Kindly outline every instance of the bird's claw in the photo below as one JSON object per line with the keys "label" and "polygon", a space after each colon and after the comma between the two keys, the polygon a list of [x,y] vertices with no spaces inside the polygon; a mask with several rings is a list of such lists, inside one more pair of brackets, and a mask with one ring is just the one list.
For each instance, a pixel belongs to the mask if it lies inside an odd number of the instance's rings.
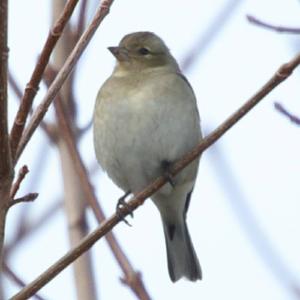
{"label": "bird's claw", "polygon": [[133,213],[130,207],[126,202],[125,200],[127,196],[132,192],[128,191],[120,198],[119,199],[116,206],[116,214],[120,220],[124,221],[128,226],[133,226],[125,219],[124,212],[129,213],[132,218],[133,218]]}
{"label": "bird's claw", "polygon": [[163,160],[161,164],[161,166],[164,172],[164,176],[165,176],[167,180],[173,188],[175,187],[175,183],[174,178],[170,171],[171,166],[171,162],[167,161],[168,160]]}

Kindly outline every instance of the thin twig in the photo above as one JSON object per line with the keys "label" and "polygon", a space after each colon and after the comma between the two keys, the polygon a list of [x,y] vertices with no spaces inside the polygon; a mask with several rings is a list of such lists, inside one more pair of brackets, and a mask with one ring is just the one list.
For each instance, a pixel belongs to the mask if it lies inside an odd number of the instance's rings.
{"label": "thin twig", "polygon": [[[291,75],[293,71],[300,63],[300,53],[289,62],[281,66],[278,70],[262,88],[256,93],[240,108],[210,134],[206,137],[191,151],[178,160],[172,167],[171,174],[175,176],[178,173],[221,137],[235,124],[242,118],[258,103],[277,86]],[[13,297],[12,300],[20,300],[27,299],[40,289],[51,280],[65,268],[69,265],[83,253],[92,247],[97,241],[111,230],[114,226],[120,222],[120,218],[115,214],[109,218],[102,222],[100,226],[86,237],[82,241],[79,245],[71,250],[49,268],[42,274]],[[122,209],[122,215],[125,217],[138,207],[144,203],[144,201],[164,185],[167,181],[166,176],[160,176],[150,184],[142,191],[136,195],[127,203],[129,208],[130,209]]]}
{"label": "thin twig", "polygon": [[[12,245],[17,245],[15,244],[22,240],[22,236],[26,233],[28,233],[29,226],[34,223],[38,227],[34,229],[40,229],[41,227],[36,218],[32,218],[32,215],[30,214],[30,210],[33,206],[24,205],[19,208],[20,212],[14,223],[14,232],[15,232],[14,236],[9,239],[9,243],[6,243],[4,250],[4,259],[7,259],[8,256],[12,254]],[[44,174],[44,169],[47,168],[47,164],[45,162],[45,157],[47,157],[50,150],[49,144],[45,143],[41,143],[38,152],[35,156],[34,163],[32,166],[32,171],[30,175],[30,180],[27,186],[28,191],[36,190],[36,188],[39,184],[42,178],[41,174]],[[44,218],[45,212],[38,218]]]}
{"label": "thin twig", "polygon": [[12,186],[11,188],[10,197],[12,199],[14,198],[16,194],[20,187],[21,182],[22,182],[26,175],[29,171],[28,167],[25,164],[19,171],[17,180],[16,181]]}
{"label": "thin twig", "polygon": [[247,20],[251,23],[255,25],[259,26],[263,28],[268,29],[281,33],[296,34],[300,34],[300,28],[287,27],[285,26],[273,25],[264,21],[260,20],[255,17],[251,15],[246,15]]}
{"label": "thin twig", "polygon": [[[105,215],[94,193],[94,189],[90,183],[87,171],[76,146],[75,139],[71,128],[69,119],[59,98],[56,98],[54,105],[60,130],[61,133],[69,149],[69,154],[73,160],[76,171],[78,176],[87,201],[91,207],[97,220],[101,224],[105,219]],[[133,290],[138,299],[145,300],[150,298],[141,279],[140,272],[136,272],[133,268],[129,260],[122,249],[113,233],[112,232],[108,232],[105,237],[115,257],[123,272],[124,276],[121,281]]]}
{"label": "thin twig", "polygon": [[77,4],[78,0],[68,0],[62,13],[59,19],[57,20],[49,34],[45,44],[35,68],[33,72],[30,80],[25,89],[22,101],[16,116],[10,135],[10,139],[12,154],[13,159],[15,159],[15,155],[23,132],[29,112],[30,112],[34,98],[38,90],[40,82],[42,78],[44,72],[49,60],[51,54],[55,46],[63,31],[65,26],[72,14]]}
{"label": "thin twig", "polygon": [[77,31],[76,34],[78,40],[79,38],[82,33],[84,29],[86,19],[87,1],[88,0],[82,0],[81,3],[79,14],[77,27]]}
{"label": "thin twig", "polygon": [[[9,69],[8,76],[8,81],[17,98],[21,103],[22,100],[22,91],[20,87],[15,78],[10,70]],[[54,143],[56,140],[56,133],[55,129],[53,125],[47,123],[43,120],[40,125],[43,130],[44,130],[46,134],[49,138],[52,143]],[[30,110],[30,113],[32,113],[32,107]]]}
{"label": "thin twig", "polygon": [[5,248],[5,256],[6,258],[11,255],[15,248],[25,239],[30,236],[32,238],[33,234],[39,230],[41,230],[44,225],[51,220],[52,217],[62,208],[63,204],[62,200],[58,200],[60,201],[55,201],[45,212],[36,219],[35,220],[35,217],[33,222],[26,220],[23,224],[22,230],[19,230],[15,237],[10,242]]}
{"label": "thin twig", "polygon": [[[32,237],[32,234],[41,229],[46,223],[50,221],[53,216],[61,209],[63,205],[62,199],[49,202],[54,203],[40,216],[34,219],[34,222],[31,222],[31,218],[25,219],[20,221],[17,227],[16,234],[10,242],[5,248],[5,257],[9,256],[17,246],[21,242],[28,237]],[[98,171],[99,171],[99,166],[95,161],[89,168],[89,177]],[[31,177],[32,180],[32,174]]]}
{"label": "thin twig", "polygon": [[35,200],[38,196],[40,194],[36,193],[30,193],[22,197],[15,199],[11,200],[8,204],[9,208],[16,204],[22,203],[25,202],[31,202]]}
{"label": "thin twig", "polygon": [[12,89],[16,95],[19,100],[21,100],[23,94],[21,89],[14,76],[10,70],[8,70],[8,81]]}
{"label": "thin twig", "polygon": [[[9,278],[13,281],[19,286],[21,287],[25,287],[26,285],[26,284],[11,268],[5,263],[4,262],[3,267],[4,271]],[[32,296],[39,300],[46,300],[40,296],[37,294],[36,294]]]}
{"label": "thin twig", "polygon": [[215,16],[209,25],[206,29],[196,41],[194,44],[192,49],[187,52],[186,56],[182,59],[182,63],[180,64],[182,68],[185,72],[190,68],[195,60],[202,54],[203,54],[206,49],[208,49],[211,44],[215,39],[220,31],[224,29],[226,22],[228,22],[235,11],[242,2],[244,0],[228,0],[225,4],[221,9],[217,16]]}
{"label": "thin twig", "polygon": [[19,158],[25,147],[46,113],[50,105],[78,60],[93,36],[99,26],[105,17],[109,12],[109,10],[114,0],[103,0],[99,6],[95,14],[93,19],[88,27],[85,31],[69,56],[50,87],[41,104],[33,115],[27,127],[24,131],[17,150],[15,158],[15,162],[17,162]]}
{"label": "thin twig", "polygon": [[81,137],[89,130],[90,130],[93,124],[93,120],[92,118],[86,123],[88,124],[86,124],[81,127],[77,129],[78,136]]}
{"label": "thin twig", "polygon": [[274,103],[274,107],[281,113],[288,118],[289,118],[289,120],[293,123],[298,124],[296,125],[300,125],[300,117],[294,115],[288,112],[282,105],[283,104],[278,103]]}

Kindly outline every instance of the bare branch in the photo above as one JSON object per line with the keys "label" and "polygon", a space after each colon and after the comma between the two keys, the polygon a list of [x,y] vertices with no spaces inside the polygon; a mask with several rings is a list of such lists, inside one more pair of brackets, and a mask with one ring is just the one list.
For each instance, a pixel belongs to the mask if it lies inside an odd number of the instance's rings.
{"label": "bare branch", "polygon": [[21,182],[22,182],[26,175],[29,171],[28,167],[25,164],[19,171],[18,177],[17,180],[12,186],[10,194],[10,198],[13,199],[15,196],[20,187]]}
{"label": "bare branch", "polygon": [[8,131],[7,96],[8,58],[7,32],[8,28],[7,24],[8,22],[8,0],[2,0],[0,3],[0,276],[1,276],[3,253],[3,246],[5,231],[5,225],[7,210],[7,203],[9,203],[11,185],[13,178],[13,172],[11,154]]}
{"label": "bare branch", "polygon": [[36,193],[30,193],[22,197],[15,199],[11,200],[8,204],[9,207],[11,207],[16,204],[18,204],[24,202],[31,202],[35,200],[38,196],[40,194]]}
{"label": "bare branch", "polygon": [[[172,167],[171,174],[175,176],[179,172],[195,159],[204,151],[213,144],[231,128],[235,124],[242,118],[258,103],[277,86],[288,77],[289,77],[292,72],[300,63],[300,53],[289,62],[281,66],[278,70],[261,89],[258,90],[247,102],[211,133],[207,136],[191,151],[178,160]],[[22,300],[30,297],[45,285],[83,253],[92,247],[97,241],[111,230],[114,226],[120,222],[119,218],[115,213],[111,217],[102,222],[100,226],[86,237],[82,241],[78,246],[72,249],[36,279],[14,296],[10,300]],[[127,204],[130,209],[124,208],[122,210],[122,215],[125,217],[138,207],[144,203],[144,201],[164,185],[167,181],[166,176],[160,176],[150,184],[142,191],[135,195]]]}
{"label": "bare branch", "polygon": [[21,100],[23,94],[21,89],[15,78],[12,74],[10,70],[8,72],[8,81],[12,89],[16,95],[19,100]]}
{"label": "bare branch", "polygon": [[[73,161],[78,176],[87,201],[91,207],[99,224],[101,224],[105,219],[104,213],[94,193],[94,190],[89,180],[87,171],[83,163],[76,146],[74,136],[71,129],[70,124],[63,106],[59,98],[57,98],[54,103],[55,108],[60,131],[69,149],[69,154]],[[129,260],[126,256],[113,233],[112,232],[108,232],[105,237],[112,251],[124,274],[123,283],[130,287],[139,299],[151,299],[147,292],[141,279],[140,273],[134,270]]]}
{"label": "bare branch", "polygon": [[8,7],[7,1],[1,1],[0,6],[0,147],[1,151],[0,160],[0,182],[5,178],[11,174],[11,157],[10,152],[8,132],[7,117],[7,92],[8,70],[8,53],[9,51],[7,43],[7,13]]}
{"label": "bare branch", "polygon": [[[34,219],[34,222],[31,222],[31,218],[20,220],[16,230],[16,235],[5,248],[5,257],[9,256],[20,242],[21,242],[26,238],[42,228],[45,224],[45,223],[49,222],[52,217],[62,208],[64,200],[60,199],[49,201],[53,204],[40,216]],[[93,174],[99,170],[99,165],[94,162],[89,168],[89,175]],[[31,180],[33,181],[32,174],[31,173]],[[39,163],[36,164],[39,165]]]}
{"label": "bare branch", "polygon": [[[20,102],[22,101],[22,91],[14,76],[13,76],[11,71],[9,69],[8,75],[8,79],[9,83],[15,94]],[[56,133],[55,129],[53,125],[47,123],[43,120],[41,123],[41,127],[49,138],[52,143],[54,143],[56,140]],[[30,113],[32,113],[32,107],[30,110]]]}
{"label": "bare branch", "polygon": [[[73,161],[69,154],[68,148],[60,130],[59,126],[56,126],[58,134],[57,144],[61,169],[63,177],[64,209],[69,240],[69,249],[74,247],[89,233],[89,228],[87,220],[86,209],[87,206],[78,175],[74,166]],[[96,300],[97,296],[95,279],[93,269],[94,265],[91,258],[91,253],[86,253],[74,262],[72,270],[73,275],[76,298],[81,299]],[[78,40],[78,36],[75,36],[68,23],[65,29],[65,31],[55,49],[53,55],[53,59],[46,72],[44,78],[49,89],[49,87],[57,74],[56,70],[60,70]],[[74,73],[72,73],[65,82],[54,101],[59,101],[68,113],[72,129],[77,126],[74,122],[76,119],[76,105],[73,92],[74,78]],[[52,0],[52,17],[55,21],[57,13],[61,11],[64,1],[60,0]]]}
{"label": "bare branch", "polygon": [[293,115],[286,110],[282,105],[283,104],[278,103],[274,103],[274,107],[281,113],[285,116],[290,119],[291,122],[296,124],[299,125],[300,125],[300,118],[294,115]]}
{"label": "bare branch", "polygon": [[25,89],[22,101],[16,116],[10,135],[10,140],[12,151],[13,160],[15,159],[15,155],[23,132],[29,112],[30,112],[34,98],[38,90],[40,82],[42,78],[44,72],[49,60],[51,54],[55,46],[63,31],[65,26],[72,14],[77,4],[78,0],[68,0],[62,13],[59,19],[57,20],[49,34],[42,51],[39,59],[33,72],[30,80]]}
{"label": "bare branch", "polygon": [[182,63],[180,65],[182,66],[182,70],[187,70],[191,67],[193,62],[198,58],[200,54],[204,53],[205,49],[207,49],[216,37],[219,32],[223,29],[226,22],[230,19],[234,12],[242,2],[244,0],[228,0],[222,8],[218,14],[212,21],[203,34],[198,38],[193,47],[188,53],[185,58],[182,59]]}
{"label": "bare branch", "polygon": [[78,136],[80,137],[84,135],[88,130],[90,130],[93,124],[93,120],[92,118],[87,122],[88,123],[84,125],[80,128],[78,128]]}
{"label": "bare branch", "polygon": [[[9,278],[13,281],[19,286],[21,287],[25,287],[26,285],[26,283],[10,268],[5,262],[3,266],[4,271]],[[32,296],[34,297],[38,300],[44,300],[44,298],[43,298],[37,294],[36,294]]]}
{"label": "bare branch", "polygon": [[87,0],[82,0],[81,3],[79,15],[78,20],[76,36],[78,40],[79,38],[82,33],[84,29],[86,18]]}
{"label": "bare branch", "polygon": [[108,13],[111,6],[114,0],[103,0],[97,10],[92,21],[81,37],[55,79],[44,98],[41,104],[33,115],[28,126],[25,130],[18,147],[15,158],[15,162],[18,160],[25,147],[38,126],[46,113],[55,96],[56,96],[59,90],[70,73],[96,31],[96,30],[103,20]]}
{"label": "bare branch", "polygon": [[300,32],[300,28],[296,28],[281,26],[269,24],[269,23],[262,21],[251,15],[246,15],[247,20],[251,23],[255,25],[259,26],[263,28],[268,29],[281,33],[295,34],[299,34]]}
{"label": "bare branch", "polygon": [[30,236],[31,238],[34,233],[42,228],[46,223],[50,221],[50,220],[62,207],[63,203],[61,199],[60,201],[56,201],[52,204],[48,210],[32,222],[29,223],[27,220],[22,223],[23,227],[18,231],[16,235],[5,248],[5,257],[10,256],[17,245],[18,245],[26,238]]}

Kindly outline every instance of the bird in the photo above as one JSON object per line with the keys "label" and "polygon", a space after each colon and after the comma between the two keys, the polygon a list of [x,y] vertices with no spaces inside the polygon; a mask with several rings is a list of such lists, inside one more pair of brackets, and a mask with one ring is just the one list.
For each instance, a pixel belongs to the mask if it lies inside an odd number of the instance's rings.
{"label": "bird", "polygon": [[96,157],[100,165],[116,185],[126,193],[135,195],[160,175],[165,175],[168,179],[167,183],[151,197],[160,214],[164,231],[169,275],[172,282],[176,282],[183,277],[191,281],[202,280],[202,271],[188,231],[186,219],[192,193],[198,172],[199,158],[193,162],[175,176],[170,175],[170,168],[175,161],[198,144],[202,138],[199,115],[196,98],[191,85],[181,71],[175,59],[162,39],[154,33],[146,31],[129,33],[123,37],[118,46],[107,47],[116,59],[116,65],[110,77],[104,82],[97,95],[94,112],[93,125],[94,146]]}

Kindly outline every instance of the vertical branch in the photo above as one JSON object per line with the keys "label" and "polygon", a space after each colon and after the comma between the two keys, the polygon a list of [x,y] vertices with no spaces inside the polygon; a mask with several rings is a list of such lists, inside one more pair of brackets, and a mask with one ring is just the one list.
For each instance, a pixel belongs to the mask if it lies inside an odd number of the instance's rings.
{"label": "vertical branch", "polygon": [[[59,133],[57,141],[60,162],[63,176],[64,196],[64,209],[66,220],[70,246],[72,248],[78,244],[88,233],[88,228],[86,218],[86,203],[84,198],[81,184],[72,159],[70,157],[66,143],[59,127],[57,131]],[[87,252],[73,263],[73,274],[77,299],[81,299],[92,300],[97,298],[91,258],[91,252]],[[65,30],[54,51],[53,63],[53,67],[59,71],[74,46],[76,41],[73,36],[71,27],[68,23]],[[70,75],[59,92],[59,96],[55,101],[60,103],[68,113],[70,123],[72,132],[76,127],[75,120],[75,102],[72,93],[72,89],[74,77]],[[52,17],[54,21],[65,4],[65,0],[52,0]],[[49,75],[53,75],[50,81],[52,81],[57,72],[52,72],[49,67]],[[75,143],[77,141],[74,135]]]}
{"label": "vertical branch", "polygon": [[81,3],[79,15],[78,19],[77,30],[76,35],[78,40],[79,38],[82,33],[84,29],[85,24],[86,16],[87,0],[82,0]]}
{"label": "vertical branch", "polygon": [[12,170],[11,156],[9,143],[8,126],[7,121],[8,117],[7,112],[7,90],[8,68],[8,56],[7,33],[8,28],[7,24],[8,12],[8,0],[1,0],[0,3],[0,273],[1,275],[2,258],[5,228],[5,222],[7,210],[7,204],[10,199],[10,189],[13,175]]}
{"label": "vertical branch", "polygon": [[7,43],[7,21],[8,5],[7,1],[0,1],[0,57],[1,61],[0,68],[0,147],[1,151],[0,160],[0,179],[1,183],[10,174],[11,170],[11,164],[9,142],[8,136],[7,113],[7,92],[8,70],[8,51],[9,51]]}

